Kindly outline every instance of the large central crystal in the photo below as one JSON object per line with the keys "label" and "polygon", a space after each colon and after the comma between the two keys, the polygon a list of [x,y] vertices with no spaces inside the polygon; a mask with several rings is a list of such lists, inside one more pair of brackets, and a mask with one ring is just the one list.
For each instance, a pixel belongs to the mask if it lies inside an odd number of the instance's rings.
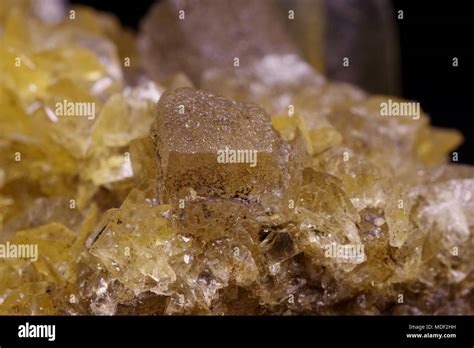
{"label": "large central crystal", "polygon": [[199,196],[211,198],[238,198],[252,202],[259,202],[267,196],[282,197],[289,184],[288,153],[290,148],[282,142],[278,134],[272,127],[270,119],[264,110],[256,105],[233,101],[208,92],[187,88],[183,88],[172,92],[167,92],[162,96],[158,105],[157,117],[152,130],[152,137],[156,146],[159,172],[158,180],[160,189],[160,199],[165,202],[182,199],[192,191]]}

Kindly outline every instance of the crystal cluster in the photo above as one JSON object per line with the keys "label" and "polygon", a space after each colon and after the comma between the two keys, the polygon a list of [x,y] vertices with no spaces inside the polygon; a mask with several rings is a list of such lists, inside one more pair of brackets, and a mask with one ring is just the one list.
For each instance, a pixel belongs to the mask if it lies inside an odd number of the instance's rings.
{"label": "crystal cluster", "polygon": [[[7,246],[37,246],[36,258],[0,258],[0,314],[71,315],[161,315],[432,314],[473,314],[474,256],[474,168],[450,163],[451,153],[462,140],[458,131],[433,128],[422,110],[408,117],[382,116],[382,105],[410,103],[395,97],[369,95],[355,86],[329,81],[305,62],[286,35],[271,2],[204,1],[205,7],[190,1],[171,0],[158,3],[146,18],[138,39],[140,51],[135,49],[135,36],[121,28],[113,17],[80,6],[56,23],[45,23],[26,2],[0,8],[1,28],[0,127],[0,257]],[[60,114],[58,105],[68,108],[68,102],[93,104],[95,112],[78,118]],[[254,28],[243,25],[254,17]]]}

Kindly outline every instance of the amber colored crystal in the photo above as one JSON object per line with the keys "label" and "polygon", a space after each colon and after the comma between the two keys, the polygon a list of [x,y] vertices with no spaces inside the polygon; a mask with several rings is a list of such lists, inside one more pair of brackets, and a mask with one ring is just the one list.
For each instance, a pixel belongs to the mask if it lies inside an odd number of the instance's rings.
{"label": "amber colored crystal", "polygon": [[289,182],[288,163],[288,155],[289,147],[282,142],[277,132],[273,130],[270,120],[264,110],[255,105],[235,102],[207,92],[186,88],[163,94],[158,105],[157,118],[151,133],[157,149],[160,198],[165,202],[175,201],[181,198],[190,190],[194,191],[195,195],[207,197],[238,198],[252,202],[265,200],[265,196],[282,196]]}

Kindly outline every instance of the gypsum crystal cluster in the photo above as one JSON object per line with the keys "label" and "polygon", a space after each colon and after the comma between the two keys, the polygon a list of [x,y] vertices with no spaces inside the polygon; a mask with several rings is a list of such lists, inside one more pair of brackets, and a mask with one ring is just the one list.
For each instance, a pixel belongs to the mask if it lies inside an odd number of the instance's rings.
{"label": "gypsum crystal cluster", "polygon": [[[60,20],[49,23],[36,12],[32,2],[6,1],[0,10],[1,25],[0,126],[0,209],[3,256],[0,260],[0,314],[67,315],[129,315],[392,314],[473,314],[473,283],[474,169],[468,166],[450,164],[447,155],[461,143],[459,132],[431,127],[424,112],[415,117],[381,117],[382,103],[407,103],[395,97],[370,95],[351,85],[329,81],[306,62],[288,35],[272,1],[190,1],[168,0],[155,5],[144,20],[138,37],[122,28],[114,17],[83,7],[75,7]],[[7,258],[6,246],[37,245],[37,258]],[[79,118],[62,114],[72,102],[94,106],[94,112]],[[217,161],[219,153],[227,153],[226,161]],[[185,20],[178,18],[184,8]],[[245,25],[250,19],[255,27]]]}

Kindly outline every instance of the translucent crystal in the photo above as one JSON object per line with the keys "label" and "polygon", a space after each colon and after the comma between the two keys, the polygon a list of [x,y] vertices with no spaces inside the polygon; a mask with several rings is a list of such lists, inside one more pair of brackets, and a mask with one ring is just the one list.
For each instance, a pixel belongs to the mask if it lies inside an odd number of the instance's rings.
{"label": "translucent crystal", "polygon": [[[198,196],[210,197],[237,198],[252,201],[261,201],[268,197],[282,197],[289,184],[288,148],[273,129],[270,120],[264,110],[255,105],[232,101],[211,93],[187,88],[182,88],[172,92],[168,92],[163,95],[158,105],[157,118],[152,131],[152,136],[156,145],[159,171],[160,195],[163,202],[175,201],[183,198],[190,189],[194,190]],[[275,171],[273,167],[278,167],[280,171]]]}
{"label": "translucent crystal", "polygon": [[[248,0],[242,3],[237,3],[231,0],[216,1],[205,0],[197,4],[187,1],[171,0],[154,5],[142,24],[140,43],[145,68],[150,76],[160,81],[169,77],[173,74],[182,71],[191,77],[194,82],[199,82],[200,76],[206,67],[213,66],[238,67],[242,65],[248,65],[253,58],[262,57],[266,54],[293,53],[297,51],[285,30],[278,12],[273,3],[269,1]],[[242,25],[242,21],[253,24],[253,26]],[[212,18],[212,21],[203,21],[202,18]]]}

